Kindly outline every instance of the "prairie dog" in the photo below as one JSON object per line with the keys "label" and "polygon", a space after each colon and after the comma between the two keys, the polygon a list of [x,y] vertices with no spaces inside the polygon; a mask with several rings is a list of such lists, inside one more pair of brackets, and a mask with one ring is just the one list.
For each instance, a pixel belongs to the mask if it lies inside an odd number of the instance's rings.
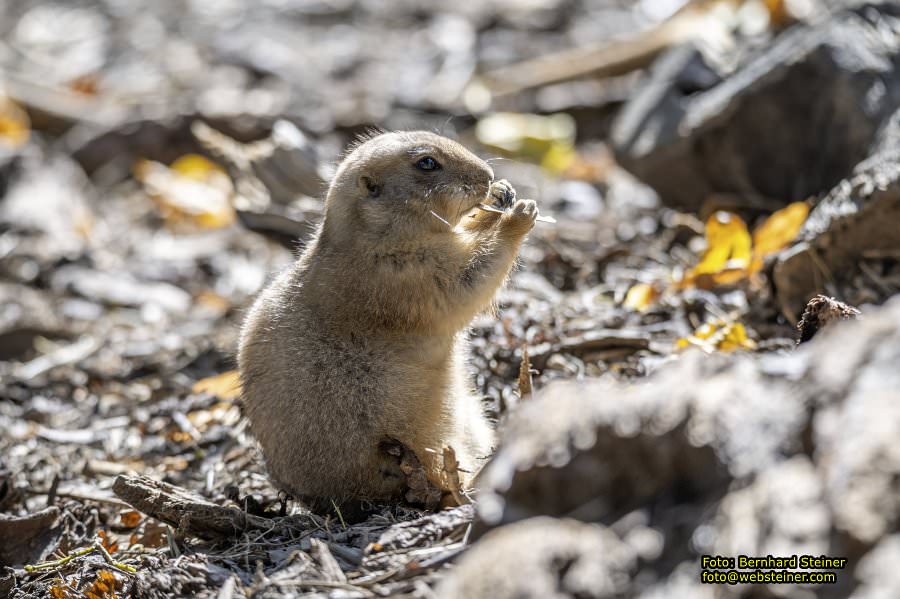
{"label": "prairie dog", "polygon": [[[478,397],[473,394],[465,362],[465,330],[476,313],[488,308],[514,263],[520,244],[539,214],[533,200],[514,200],[514,192],[506,181],[494,182],[492,168],[459,144],[431,132],[387,132],[362,141],[342,160],[327,191],[323,221],[301,257],[262,292],[247,316],[241,335],[239,362],[245,408],[275,483],[293,495],[319,505],[356,500],[389,501],[401,499],[406,481],[396,461],[380,448],[384,442],[399,441],[417,455],[433,485],[446,490],[442,474],[442,448],[450,445],[457,452],[464,489],[492,451],[494,437]],[[513,204],[504,214],[472,210],[492,194]]]}

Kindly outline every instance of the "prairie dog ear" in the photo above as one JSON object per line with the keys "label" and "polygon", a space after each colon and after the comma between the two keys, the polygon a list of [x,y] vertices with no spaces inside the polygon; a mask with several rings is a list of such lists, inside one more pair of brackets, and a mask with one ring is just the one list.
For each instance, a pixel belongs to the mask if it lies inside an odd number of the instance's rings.
{"label": "prairie dog ear", "polygon": [[372,177],[366,174],[361,174],[358,179],[358,185],[361,191],[374,198],[380,196],[382,188],[380,184]]}

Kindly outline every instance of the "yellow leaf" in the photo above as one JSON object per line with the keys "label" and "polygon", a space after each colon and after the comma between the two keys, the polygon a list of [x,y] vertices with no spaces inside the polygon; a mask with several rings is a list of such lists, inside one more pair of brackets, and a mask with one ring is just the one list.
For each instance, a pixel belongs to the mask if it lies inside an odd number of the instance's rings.
{"label": "yellow leaf", "polygon": [[751,238],[743,220],[735,214],[723,211],[718,211],[708,218],[706,225],[707,249],[701,261],[694,269],[694,274],[703,274],[714,273],[727,269],[740,268],[749,265],[751,254]]}
{"label": "yellow leaf", "polygon": [[0,97],[0,145],[12,149],[18,148],[24,145],[28,141],[30,134],[30,120],[26,112],[9,98]]}
{"label": "yellow leaf", "polygon": [[578,155],[574,148],[575,134],[575,121],[570,115],[562,113],[545,115],[500,112],[484,117],[476,124],[475,133],[478,140],[481,144],[501,154],[541,164],[545,170],[558,174],[566,171],[574,162]]}
{"label": "yellow leaf", "polygon": [[234,190],[230,178],[219,166],[202,156],[194,154],[188,154],[179,158],[168,167],[160,163],[148,160],[139,160],[134,167],[135,177],[142,182],[147,193],[158,205],[161,213],[168,225],[188,224],[202,228],[220,228],[233,224],[237,218],[230,201]]}
{"label": "yellow leaf", "polygon": [[231,370],[217,375],[199,380],[193,385],[192,389],[193,393],[208,393],[224,400],[233,400],[240,396],[241,388],[239,374],[237,370]]}
{"label": "yellow leaf", "polygon": [[807,218],[809,213],[809,205],[805,202],[795,202],[775,212],[766,219],[753,233],[753,246],[754,250],[753,271],[758,270],[764,258],[783,249],[795,239]]}
{"label": "yellow leaf", "polygon": [[623,306],[632,310],[640,312],[645,311],[659,299],[660,295],[659,289],[653,285],[643,283],[639,283],[631,287],[627,293],[623,302]]}
{"label": "yellow leaf", "polygon": [[182,176],[198,181],[206,181],[215,173],[223,173],[224,171],[217,165],[203,156],[196,154],[187,154],[178,158],[171,164],[169,168],[176,173]]}
{"label": "yellow leaf", "polygon": [[679,286],[683,287],[693,285],[706,287],[734,283],[746,277],[751,263],[751,249],[752,241],[746,225],[742,219],[735,214],[719,210],[707,219],[705,236],[707,243],[707,249],[699,263],[685,275]]}
{"label": "yellow leaf", "polygon": [[729,352],[741,349],[749,350],[756,349],[756,343],[748,337],[745,327],[742,323],[720,319],[702,325],[689,336],[676,340],[676,349],[682,349],[692,346],[698,347],[709,353],[714,351]]}

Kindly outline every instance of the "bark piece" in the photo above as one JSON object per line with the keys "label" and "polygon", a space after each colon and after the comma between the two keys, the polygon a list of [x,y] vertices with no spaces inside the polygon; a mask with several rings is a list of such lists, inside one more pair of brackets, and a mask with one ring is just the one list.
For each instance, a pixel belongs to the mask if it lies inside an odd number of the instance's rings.
{"label": "bark piece", "polygon": [[797,326],[798,332],[798,344],[808,341],[822,329],[833,321],[856,319],[860,314],[859,310],[833,298],[821,295],[817,295],[809,301]]}
{"label": "bark piece", "polygon": [[60,511],[56,506],[50,506],[38,512],[24,516],[9,516],[0,514],[0,566],[16,566],[40,561],[53,552],[58,545],[61,535],[61,529],[58,523]]}
{"label": "bark piece", "polygon": [[181,533],[211,540],[232,536],[248,530],[271,528],[272,523],[267,519],[251,515],[235,507],[217,505],[179,487],[144,476],[127,476],[123,475],[116,478],[112,489],[116,495],[136,509],[172,526]]}

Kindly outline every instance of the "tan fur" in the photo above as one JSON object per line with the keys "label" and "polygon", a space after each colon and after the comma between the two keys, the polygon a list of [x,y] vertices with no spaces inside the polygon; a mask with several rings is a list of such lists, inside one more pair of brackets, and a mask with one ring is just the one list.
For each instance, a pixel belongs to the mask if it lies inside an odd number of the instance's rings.
{"label": "tan fur", "polygon": [[[491,452],[494,437],[466,373],[465,329],[478,312],[488,307],[515,260],[521,240],[532,227],[538,212],[533,200],[518,201],[506,215],[471,210],[489,195],[494,174],[488,165],[455,142],[428,132],[393,132],[370,138],[353,149],[339,166],[326,196],[324,221],[300,259],[263,291],[250,311],[243,328],[239,358],[245,408],[275,482],[295,496],[340,501],[351,499],[391,500],[399,498],[405,481],[395,462],[378,449],[380,443],[396,439],[415,452],[433,483],[443,487],[440,454],[446,444],[455,448],[467,484]],[[422,156],[431,156],[443,166],[439,171],[423,171],[414,165]],[[429,213],[431,209],[451,224],[452,228]]]}

